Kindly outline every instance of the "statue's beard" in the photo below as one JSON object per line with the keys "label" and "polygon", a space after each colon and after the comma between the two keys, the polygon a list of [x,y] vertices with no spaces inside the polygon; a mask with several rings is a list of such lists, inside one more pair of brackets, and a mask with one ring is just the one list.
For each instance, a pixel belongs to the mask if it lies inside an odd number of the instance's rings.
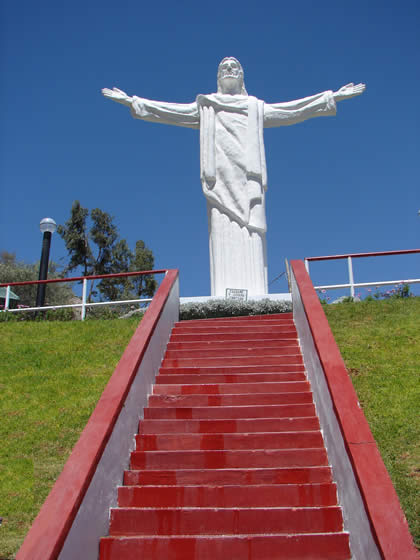
{"label": "statue's beard", "polygon": [[229,74],[225,74],[220,78],[220,83],[222,91],[226,93],[240,93],[242,89],[242,81],[239,75]]}

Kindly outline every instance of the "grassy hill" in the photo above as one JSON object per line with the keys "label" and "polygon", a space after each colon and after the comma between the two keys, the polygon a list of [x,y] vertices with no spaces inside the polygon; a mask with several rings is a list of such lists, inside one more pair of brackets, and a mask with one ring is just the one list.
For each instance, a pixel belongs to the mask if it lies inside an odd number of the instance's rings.
{"label": "grassy hill", "polygon": [[420,338],[420,297],[404,299],[395,299],[323,306],[366,416],[409,523],[411,532],[418,547],[420,546]]}
{"label": "grassy hill", "polygon": [[12,559],[50,490],[86,423],[139,321],[139,317],[122,320],[101,320],[65,322],[20,322],[0,323],[0,370],[0,517],[4,518],[0,530],[0,560]]}
{"label": "grassy hill", "polygon": [[[0,517],[4,518],[0,531],[0,560],[12,559],[80,434],[113,370],[138,323],[138,317],[124,320],[31,323],[27,322],[0,323],[1,348],[0,353],[0,414]],[[420,426],[417,412],[419,399],[419,361],[420,298],[398,300],[349,303],[324,307],[373,432],[400,498],[414,536],[420,543],[419,508],[420,482]]]}

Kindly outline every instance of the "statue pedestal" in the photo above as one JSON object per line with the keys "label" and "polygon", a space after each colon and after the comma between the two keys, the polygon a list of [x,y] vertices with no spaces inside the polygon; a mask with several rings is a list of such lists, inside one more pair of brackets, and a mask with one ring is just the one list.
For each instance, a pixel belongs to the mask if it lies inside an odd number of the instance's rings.
{"label": "statue pedestal", "polygon": [[[248,299],[248,301],[257,301],[267,299],[274,301],[292,301],[290,293],[280,293],[276,294],[267,294],[251,296]],[[193,297],[180,297],[180,304],[191,303],[200,303],[212,300],[226,299],[220,296],[195,296]]]}

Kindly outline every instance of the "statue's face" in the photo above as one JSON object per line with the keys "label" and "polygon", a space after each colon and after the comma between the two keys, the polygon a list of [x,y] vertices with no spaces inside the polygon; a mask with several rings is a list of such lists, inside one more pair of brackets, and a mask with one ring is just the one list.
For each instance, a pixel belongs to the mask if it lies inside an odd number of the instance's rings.
{"label": "statue's face", "polygon": [[234,59],[225,59],[219,66],[219,70],[218,72],[220,85],[223,93],[239,94],[241,92],[243,81],[243,77],[239,63]]}

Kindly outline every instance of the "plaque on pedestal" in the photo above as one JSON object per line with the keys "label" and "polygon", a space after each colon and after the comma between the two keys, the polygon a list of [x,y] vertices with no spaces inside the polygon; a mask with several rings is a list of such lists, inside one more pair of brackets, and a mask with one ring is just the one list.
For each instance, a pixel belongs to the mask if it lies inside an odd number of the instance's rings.
{"label": "plaque on pedestal", "polygon": [[226,288],[226,299],[229,299],[239,301],[247,301],[248,297],[248,290],[246,289],[236,289]]}

